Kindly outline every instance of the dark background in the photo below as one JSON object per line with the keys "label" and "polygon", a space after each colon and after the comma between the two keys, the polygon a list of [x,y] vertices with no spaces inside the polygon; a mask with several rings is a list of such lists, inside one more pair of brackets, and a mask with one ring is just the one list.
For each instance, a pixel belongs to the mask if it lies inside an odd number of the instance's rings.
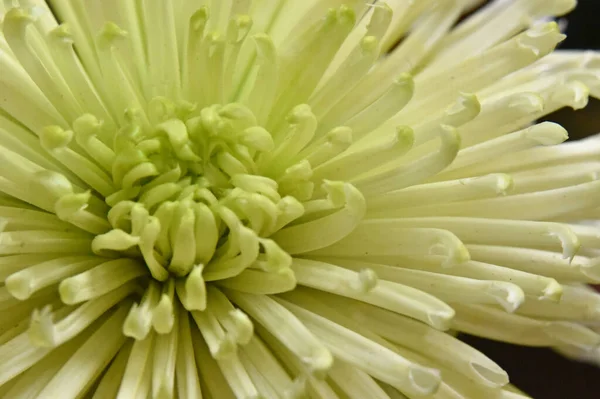
{"label": "dark background", "polygon": [[[569,49],[589,49],[600,50],[600,0],[580,0],[576,9],[564,17],[567,22],[567,37],[565,41],[561,43],[560,48]],[[596,133],[600,133],[600,100],[590,98],[589,106],[579,111],[574,111],[570,109],[563,109],[549,116],[548,119],[559,123],[569,131],[569,135],[571,139],[583,138]],[[600,398],[599,394],[596,398]],[[549,2],[552,0],[545,0]]]}
{"label": "dark background", "polygon": [[[463,340],[482,351],[507,371],[511,378],[511,382],[535,399],[600,399],[600,368],[568,360],[548,349],[521,347],[463,335]],[[578,49],[600,49],[600,0],[579,0],[579,6],[565,18],[567,22],[567,39],[561,44],[561,48]],[[545,118],[559,123],[569,131],[570,139],[578,139],[600,132],[600,100],[591,99],[588,107],[578,111],[563,109]]]}

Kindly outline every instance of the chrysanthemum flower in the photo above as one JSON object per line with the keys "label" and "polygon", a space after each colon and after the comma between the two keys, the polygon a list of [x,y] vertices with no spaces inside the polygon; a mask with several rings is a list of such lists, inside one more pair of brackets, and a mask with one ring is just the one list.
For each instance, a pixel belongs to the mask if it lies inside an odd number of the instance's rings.
{"label": "chrysanthemum flower", "polygon": [[508,384],[508,375],[490,359],[444,331],[451,329],[523,345],[554,347],[568,353],[594,350],[600,343],[600,335],[589,326],[600,321],[600,297],[583,284],[600,280],[600,228],[572,221],[599,219],[600,138],[556,146],[568,137],[563,127],[535,120],[561,107],[582,108],[590,95],[600,95],[600,57],[591,53],[550,53],[563,38],[553,17],[570,11],[575,0],[498,0],[458,23],[478,0],[369,1],[353,0],[111,0],[7,0],[1,3],[0,79],[0,398],[41,398],[350,398],[355,399],[440,398],[525,398]]}

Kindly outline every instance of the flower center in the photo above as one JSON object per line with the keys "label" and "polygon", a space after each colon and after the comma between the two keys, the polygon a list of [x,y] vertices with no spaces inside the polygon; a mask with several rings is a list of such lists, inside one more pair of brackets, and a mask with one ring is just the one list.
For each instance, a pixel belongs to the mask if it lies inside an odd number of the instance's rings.
{"label": "flower center", "polygon": [[268,236],[302,213],[302,205],[290,197],[283,199],[281,192],[286,195],[285,187],[280,188],[272,178],[258,174],[268,157],[264,152],[273,149],[274,144],[270,133],[260,127],[251,111],[239,104],[213,105],[196,112],[186,104],[178,105],[164,98],[155,98],[150,104],[147,120],[142,113],[128,112],[127,123],[116,134],[112,167],[113,181],[120,189],[105,199],[111,208],[107,216],[113,230],[96,237],[93,243],[94,252],[114,251],[136,253],[143,257],[154,278],[165,281],[170,274],[179,277],[186,276],[195,268],[205,268],[204,278],[211,280],[233,277],[257,260],[266,247],[273,251],[275,244],[261,238]]}
{"label": "flower center", "polygon": [[[301,162],[290,169],[288,159],[274,149],[274,136],[258,124],[252,112],[241,104],[213,105],[199,110],[187,103],[175,103],[163,97],[155,97],[144,112],[128,108],[121,128],[111,134],[113,143],[102,142],[104,126],[94,116],[87,114],[80,117],[73,123],[73,131],[66,131],[56,126],[46,128],[41,138],[43,147],[57,155],[75,138],[78,144],[100,167],[87,165],[91,180],[101,180],[102,169],[109,171],[111,181],[92,185],[104,198],[109,208],[107,214],[109,226],[99,229],[92,242],[92,251],[99,255],[137,258],[142,260],[155,280],[168,282],[172,297],[174,289],[185,307],[190,310],[203,310],[206,306],[205,282],[218,280],[225,286],[247,285],[253,273],[276,272],[281,280],[277,290],[293,289],[296,281],[290,269],[291,257],[268,237],[305,213],[301,201],[312,197],[313,185],[309,180],[310,166]],[[84,209],[94,205],[89,192],[80,194],[60,193],[61,202],[56,206],[59,217],[79,223]],[[288,122],[292,130],[302,129],[315,118],[306,105],[301,105],[291,113]]]}

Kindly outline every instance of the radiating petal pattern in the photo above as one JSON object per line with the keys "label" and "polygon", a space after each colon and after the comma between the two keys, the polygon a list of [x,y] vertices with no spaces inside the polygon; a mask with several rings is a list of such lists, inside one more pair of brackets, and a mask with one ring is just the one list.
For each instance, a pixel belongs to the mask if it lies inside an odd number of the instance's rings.
{"label": "radiating petal pattern", "polygon": [[600,137],[562,144],[569,136],[558,124],[536,121],[561,107],[583,108],[591,96],[600,97],[600,54],[553,50],[565,38],[554,19],[575,7],[575,0],[495,0],[471,14],[479,0],[147,0],[4,0],[0,8],[0,398],[276,399],[527,398],[511,386],[503,368],[447,331],[458,331],[523,345],[552,347],[570,356],[600,361],[600,296],[584,284],[600,282]]}

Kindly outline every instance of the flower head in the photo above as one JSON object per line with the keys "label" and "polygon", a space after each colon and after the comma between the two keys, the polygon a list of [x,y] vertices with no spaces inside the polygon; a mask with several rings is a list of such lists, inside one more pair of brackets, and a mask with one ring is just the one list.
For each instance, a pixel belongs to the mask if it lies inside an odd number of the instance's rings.
{"label": "flower head", "polygon": [[508,375],[490,359],[444,331],[451,329],[519,344],[554,347],[568,353],[598,349],[600,334],[587,326],[600,320],[600,296],[580,284],[600,281],[600,230],[593,226],[566,222],[598,218],[600,139],[556,146],[568,137],[559,125],[534,121],[561,107],[582,108],[590,95],[600,96],[600,57],[593,53],[552,52],[564,37],[552,19],[573,9],[575,0],[497,0],[460,22],[478,0],[443,0],[369,2],[356,0],[192,1],[7,0],[0,7],[0,160],[0,396],[11,398],[201,398],[417,398],[524,398],[508,385]]}

